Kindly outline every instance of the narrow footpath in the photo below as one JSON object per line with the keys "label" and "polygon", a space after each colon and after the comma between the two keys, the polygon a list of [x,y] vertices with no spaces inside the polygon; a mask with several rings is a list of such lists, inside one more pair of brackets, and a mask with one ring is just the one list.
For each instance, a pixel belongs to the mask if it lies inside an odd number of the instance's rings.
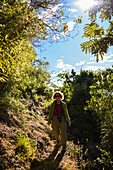
{"label": "narrow footpath", "polygon": [[65,152],[62,148],[62,146],[58,147],[56,147],[55,142],[55,140],[51,140],[51,145],[50,145],[46,147],[47,151],[43,156],[42,154],[40,158],[39,159],[39,155],[34,159],[31,165],[31,170],[61,170],[59,169],[66,170],[75,170],[79,169],[77,165],[77,163],[74,158],[71,158],[70,155],[72,152],[72,143],[68,141],[67,143],[67,147]]}

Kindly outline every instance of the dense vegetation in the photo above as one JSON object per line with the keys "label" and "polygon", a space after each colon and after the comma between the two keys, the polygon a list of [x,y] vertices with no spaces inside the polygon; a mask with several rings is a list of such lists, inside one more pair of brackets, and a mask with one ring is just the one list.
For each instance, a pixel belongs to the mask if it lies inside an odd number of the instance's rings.
{"label": "dense vegetation", "polygon": [[[73,138],[76,144],[78,142],[82,145],[84,145],[84,155],[88,166],[91,168],[95,168],[100,169],[98,168],[112,169],[113,153],[112,154],[113,148],[112,149],[113,141],[113,128],[112,124],[113,108],[113,69],[108,68],[104,71],[95,72],[87,71],[82,71],[77,76],[73,69],[71,74],[67,73],[64,73],[57,76],[60,77],[63,82],[63,86],[59,90],[63,91],[66,95],[65,96],[65,100],[68,104],[69,112],[72,122],[72,125],[70,129],[70,133],[73,137]],[[88,149],[86,155],[86,148]]]}
{"label": "dense vegetation", "polygon": [[[65,73],[63,77],[64,78],[65,78],[63,85],[63,87],[61,87],[61,91],[64,91],[66,95],[65,96],[65,100],[68,104],[70,116],[71,116],[72,124],[72,128],[71,130],[73,134],[73,136],[75,136],[74,140],[77,141],[84,142],[87,138],[91,141],[95,141],[97,140],[98,132],[96,125],[95,119],[93,117],[93,111],[88,110],[84,110],[84,108],[86,105],[86,103],[90,98],[91,97],[89,91],[90,93],[90,85],[91,87],[94,83],[94,77],[93,72],[83,71],[79,72],[81,73],[77,75],[73,70],[71,74],[71,75]],[[66,91],[66,83],[68,91]],[[60,76],[61,78],[61,75],[57,75]],[[70,89],[68,87],[69,85]],[[96,136],[96,140],[95,139]]]}
{"label": "dense vegetation", "polygon": [[34,50],[34,46],[41,46],[44,40],[51,41],[52,37],[57,34],[62,35],[59,33],[66,31],[67,29],[65,22],[59,25],[57,21],[62,22],[61,16],[65,15],[63,11],[63,7],[58,0],[51,0],[47,1],[43,0],[39,1],[23,1],[13,0],[7,1],[2,0],[0,3],[0,62],[0,108],[8,108],[18,110],[22,104],[16,101],[22,97],[26,98],[29,96],[33,99],[34,103],[37,99],[37,93],[38,95],[42,94],[46,96],[47,99],[51,94],[51,90],[49,89],[47,84],[50,83],[50,75],[48,71],[47,67],[49,63],[47,62],[45,58],[41,62],[38,58],[38,54]]}
{"label": "dense vegetation", "polygon": [[[45,40],[51,42],[53,37],[57,39],[61,38],[61,32],[67,33],[68,29],[66,22],[62,22],[62,16],[66,16],[61,5],[62,1],[54,0],[28,1],[10,0],[1,0],[0,3],[0,108],[2,112],[11,111],[17,116],[17,113],[25,115],[25,109],[26,109],[20,99],[24,99],[27,101],[31,101],[31,105],[36,103],[39,97],[43,96],[43,100],[47,102],[51,99],[52,91],[50,87],[51,82],[50,79],[50,74],[48,70],[48,63],[44,57],[43,61],[39,60],[33,46],[41,46]],[[81,70],[80,74],[76,74],[74,70],[70,73],[62,73],[58,75],[59,80],[63,81],[63,86],[60,88],[56,87],[65,94],[65,102],[67,102],[72,123],[69,135],[74,142],[80,144],[80,149],[78,153],[83,153],[83,157],[79,159],[85,159],[85,169],[113,169],[113,68],[107,68],[106,70],[97,72],[87,71]],[[113,20],[112,22],[113,8],[112,1],[104,0],[102,5],[96,6],[95,10],[91,9],[89,11],[89,18],[92,22],[86,25],[84,29],[85,31],[83,36],[88,37],[89,41],[82,44],[81,47],[87,54],[87,50],[96,56],[98,62],[99,54],[102,58],[112,44],[113,46]],[[25,153],[28,158],[35,154],[34,143],[30,143],[28,135],[19,135],[17,139],[18,147],[17,154],[21,155]],[[103,27],[100,28],[96,21],[98,11],[100,15],[102,22],[105,20],[111,25],[104,31]],[[51,15],[48,17],[46,10],[49,10]],[[25,122],[24,118],[21,117],[21,121]],[[51,9],[53,8],[57,9],[57,12],[53,10]],[[81,22],[81,20],[76,20],[77,22]],[[29,148],[25,149],[27,145]]]}

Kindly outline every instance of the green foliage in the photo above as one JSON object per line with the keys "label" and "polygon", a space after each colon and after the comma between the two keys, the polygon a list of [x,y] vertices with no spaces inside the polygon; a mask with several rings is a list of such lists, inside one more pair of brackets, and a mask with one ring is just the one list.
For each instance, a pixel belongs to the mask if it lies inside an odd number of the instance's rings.
{"label": "green foliage", "polygon": [[[15,61],[14,63],[10,62],[6,62],[8,61],[8,59],[4,60],[7,64],[8,65],[4,65],[5,74],[7,75],[7,79],[4,79],[4,81],[1,80],[0,85],[1,83],[0,90],[0,107],[16,111],[17,113],[17,110],[21,110],[22,104],[19,100],[21,97],[24,98],[32,98],[35,103],[37,99],[36,94],[39,88],[42,89],[46,90],[48,88],[47,83],[49,82],[49,78],[50,76],[48,70],[47,72],[47,68],[48,62],[40,62],[42,61],[36,59],[36,55],[34,49],[33,51],[33,47],[27,42],[23,41],[20,41],[22,42],[12,50],[15,50],[17,52],[16,57],[14,60]],[[36,91],[34,94],[33,91]],[[2,58],[1,59],[3,62]]]}
{"label": "green foliage", "polygon": [[83,145],[80,145],[78,141],[78,145],[76,145],[72,143],[70,143],[71,149],[70,153],[70,157],[75,159],[78,164],[78,167],[82,170],[83,169],[87,169],[88,159],[87,162],[84,158],[84,157],[87,153],[88,150],[86,149],[87,150],[83,151]]}
{"label": "green foliage", "polygon": [[85,141],[87,137],[89,140],[90,141],[95,141],[95,137],[96,135],[98,140],[98,136],[99,130],[98,132],[96,122],[93,116],[93,112],[90,110],[84,110],[84,108],[87,104],[86,105],[86,101],[90,99],[90,93],[89,95],[90,89],[90,87],[93,83],[93,72],[83,71],[81,71],[80,74],[76,75],[76,77],[74,81],[73,82],[73,88],[74,86],[73,94],[70,101],[69,106],[69,111],[72,122],[72,127],[70,128],[74,129],[73,132],[74,137],[76,135],[77,140],[81,141],[80,142],[80,143]]}
{"label": "green foliage", "polygon": [[[101,142],[102,146],[108,150],[113,154],[113,134],[113,124],[112,126],[113,118],[113,82],[113,69],[106,69],[105,71],[101,71],[96,74],[95,77],[95,83],[91,88],[90,95],[91,93],[91,98],[89,102],[88,107],[89,109],[93,110],[98,119],[97,120],[99,127],[100,125],[101,133]],[[109,146],[108,144],[109,142]]]}
{"label": "green foliage", "polygon": [[36,153],[36,146],[34,140],[30,141],[28,137],[28,135],[23,134],[19,134],[16,140],[16,146],[17,144],[16,153],[18,157],[22,157],[21,156],[25,159],[28,159],[29,158],[33,159]]}
{"label": "green foliage", "polygon": [[[44,1],[46,0],[36,1],[27,1],[21,0],[23,1],[15,0],[16,1],[0,0],[0,22],[1,20],[0,27],[0,106],[1,110],[4,107],[12,109],[18,105],[15,105],[17,99],[19,104],[19,98],[31,98],[36,103],[38,93],[44,95],[47,99],[50,98],[51,90],[47,87],[50,82],[50,75],[47,68],[48,62],[43,61],[43,62],[37,59],[37,55],[33,48],[33,45],[38,45],[38,48],[43,42],[43,40],[53,41],[53,36],[56,35],[62,37],[61,33],[67,30],[67,19],[65,23],[63,17],[66,14],[64,8],[59,0],[52,0]],[[55,7],[55,12],[53,10]],[[66,28],[65,30],[64,25]],[[4,102],[7,101],[7,103]]]}
{"label": "green foliage", "polygon": [[106,169],[113,169],[113,106],[113,69],[111,69],[109,68],[104,71],[100,71],[96,73],[95,74],[94,79],[95,83],[90,87],[90,93],[91,97],[89,101],[87,101],[88,105],[88,107],[87,108],[94,111],[93,113],[96,118],[97,123],[99,128],[100,128],[100,137],[101,141],[100,145],[101,147],[99,148],[100,154],[93,163],[95,166],[99,166]]}
{"label": "green foliage", "polygon": [[[77,145],[73,144],[75,143],[70,143],[70,157],[75,159],[78,164],[79,168],[83,169],[82,170],[86,169],[90,170],[91,169],[99,169],[103,170],[104,169],[108,170],[112,170],[113,166],[112,156],[111,156],[110,152],[103,149],[98,146],[97,145],[94,152],[95,156],[95,159],[94,157],[90,157],[91,154],[88,148],[85,149],[85,146],[80,144],[79,141]],[[96,152],[98,153],[95,153]]]}
{"label": "green foliage", "polygon": [[99,141],[99,128],[97,131],[97,124],[95,119],[93,116],[93,111],[89,110],[84,110],[84,107],[87,106],[87,100],[89,100],[91,96],[90,97],[89,91],[90,93],[90,86],[93,85],[94,81],[93,79],[94,77],[93,72],[83,71],[81,70],[80,74],[76,75],[76,74],[73,69],[70,75],[67,71],[67,73],[63,73],[58,75],[59,78],[60,79],[58,80],[63,82],[63,86],[58,89],[63,92],[65,97],[65,101],[67,102],[68,106],[69,114],[71,118],[72,122],[72,127],[71,125],[70,130],[73,136],[76,136],[76,139],[73,140],[79,140],[80,142],[84,142],[88,137],[89,141],[93,141],[96,142],[95,140],[95,136]]}
{"label": "green foliage", "polygon": [[[0,81],[5,81],[9,78],[10,80],[12,76],[17,73],[18,65],[18,61],[20,65],[20,63],[23,58],[24,62],[26,58],[24,59],[25,52],[25,48],[28,49],[24,46],[22,49],[22,45],[24,44],[25,40],[29,40],[28,38],[31,36],[29,31],[26,30],[29,29],[30,29],[30,24],[33,23],[33,16],[30,21],[29,19],[29,15],[33,14],[27,9],[27,7],[26,3],[24,3],[16,1],[12,2],[13,1],[1,1],[1,13],[0,18],[1,22],[0,29]],[[22,50],[24,50],[24,54],[22,54]],[[32,28],[31,31],[32,33]],[[28,35],[29,33],[29,37]],[[24,43],[23,41],[24,39]],[[17,64],[17,68],[16,66]]]}
{"label": "green foliage", "polygon": [[[104,71],[95,72],[81,71],[79,75],[74,74],[74,77],[69,74],[70,73],[65,73],[58,75],[61,81],[62,79],[63,81],[63,86],[60,90],[66,94],[66,101],[70,101],[68,103],[69,112],[72,122],[72,126],[70,127],[70,131],[71,135],[76,136],[74,139],[74,142],[79,141],[84,144],[84,147],[88,148],[85,145],[85,140],[88,139],[88,143],[92,142],[94,146],[95,145],[99,145],[101,149],[95,149],[94,153],[89,153],[91,152],[91,148],[90,144],[88,149],[86,156],[85,153],[86,153],[81,146],[76,147],[72,145],[70,156],[75,158],[76,159],[78,154],[81,167],[84,168],[82,165],[86,166],[85,168],[89,169],[91,168],[104,169],[102,168],[108,169],[112,169],[113,167],[113,106],[113,69],[108,68]],[[67,90],[69,91],[65,91],[65,86]],[[69,97],[68,99],[68,95],[69,93]],[[85,159],[84,161],[84,157],[85,155]]]}
{"label": "green foliage", "polygon": [[[88,52],[95,55],[96,57],[97,63],[99,59],[99,55],[100,55],[102,60],[104,55],[108,51],[109,47],[113,45],[113,20],[112,22],[113,11],[112,13],[113,9],[112,0],[102,0],[104,1],[99,0],[98,3],[98,5],[94,6],[94,8],[89,9],[89,17],[90,23],[85,25],[84,29],[84,33],[82,37],[85,37],[89,39],[89,41],[87,41],[81,44],[82,52],[83,50],[86,54]],[[99,15],[100,20],[101,18],[101,22],[107,22],[108,26],[107,28],[99,25],[98,23],[97,25],[98,13]]]}
{"label": "green foliage", "polygon": [[[106,169],[113,169],[113,125],[113,107],[112,109],[113,103],[113,69],[111,69],[109,68],[104,71],[101,71],[93,73],[93,83],[90,87],[90,97],[88,101],[87,102],[88,106],[86,105],[84,109],[90,113],[89,111],[91,111],[96,121],[95,123],[96,127],[94,128],[99,129],[100,129],[100,143],[98,139],[98,143],[100,147],[97,147],[98,151],[96,150],[95,149],[96,158],[94,158],[88,157],[88,161],[87,164],[89,168]],[[98,136],[95,130],[95,135],[93,139],[93,144],[95,138],[97,143],[97,140]],[[90,151],[88,153],[90,156]]]}
{"label": "green foliage", "polygon": [[98,161],[96,162],[100,162],[99,163],[103,168],[104,170],[104,168],[107,169],[111,170],[113,167],[113,162],[111,158],[112,158],[110,153],[108,150],[108,152],[105,150],[98,147],[97,147],[101,153],[101,155],[99,158],[98,156],[95,162]]}

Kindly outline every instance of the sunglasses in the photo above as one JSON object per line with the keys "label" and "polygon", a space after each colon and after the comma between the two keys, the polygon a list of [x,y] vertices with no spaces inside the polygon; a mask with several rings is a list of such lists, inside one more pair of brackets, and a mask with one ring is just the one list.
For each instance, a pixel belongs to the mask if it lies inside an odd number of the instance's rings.
{"label": "sunglasses", "polygon": [[56,95],[58,96],[54,96],[56,97],[60,97],[60,95]]}

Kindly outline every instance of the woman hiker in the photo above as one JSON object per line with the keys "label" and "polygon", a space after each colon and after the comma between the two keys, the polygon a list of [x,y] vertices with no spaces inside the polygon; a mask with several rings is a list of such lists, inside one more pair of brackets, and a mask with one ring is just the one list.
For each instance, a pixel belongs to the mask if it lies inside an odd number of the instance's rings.
{"label": "woman hiker", "polygon": [[67,134],[66,133],[66,121],[67,121],[69,126],[71,126],[71,121],[69,116],[67,107],[66,103],[62,101],[64,98],[64,96],[62,92],[58,91],[57,91],[53,93],[52,98],[54,100],[52,104],[50,105],[50,109],[49,113],[48,122],[49,126],[51,123],[52,127],[55,137],[57,144],[57,146],[60,146],[60,144],[62,145],[64,150],[66,149]]}

